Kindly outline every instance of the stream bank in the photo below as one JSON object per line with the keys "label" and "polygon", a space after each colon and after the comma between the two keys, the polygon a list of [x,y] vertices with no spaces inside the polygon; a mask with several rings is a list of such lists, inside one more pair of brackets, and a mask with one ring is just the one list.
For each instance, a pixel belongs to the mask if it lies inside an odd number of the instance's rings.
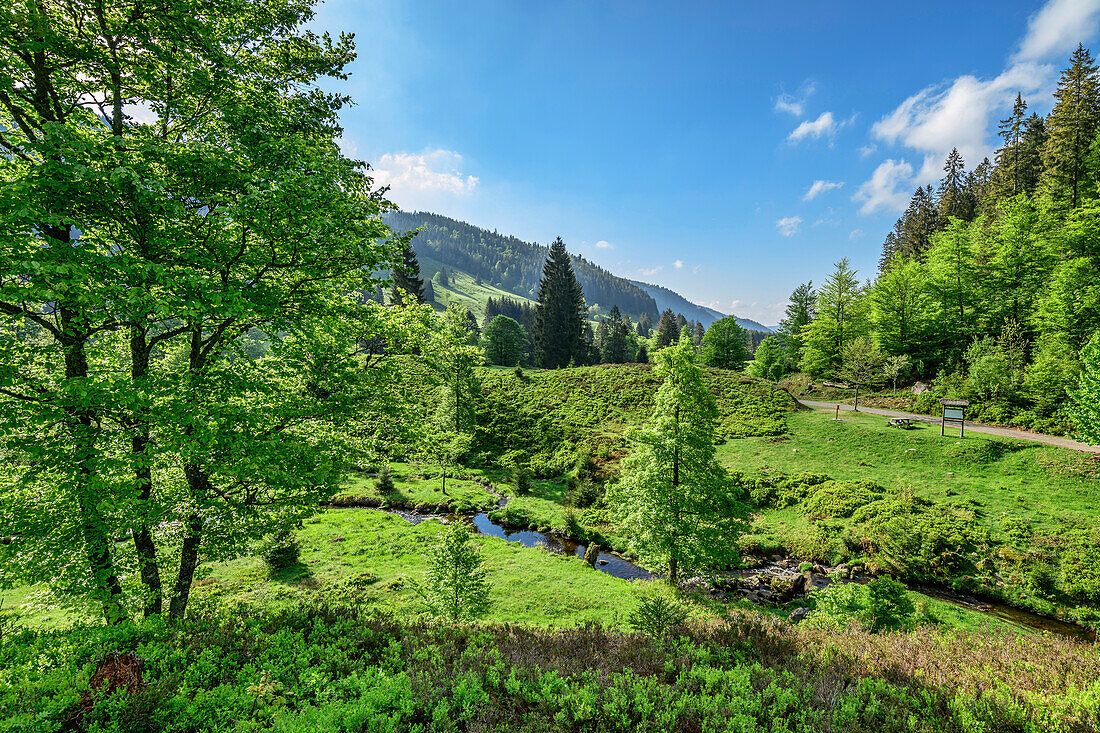
{"label": "stream bank", "polygon": [[[815,566],[803,571],[801,562],[788,558],[761,560],[747,558],[751,566],[719,573],[711,580],[692,578],[687,583],[718,598],[742,598],[760,605],[781,606],[833,582],[869,582],[873,577],[855,573],[845,566],[834,568]],[[414,524],[433,519],[444,521],[468,521],[479,534],[495,537],[530,548],[542,548],[555,554],[574,555],[589,562],[596,570],[624,580],[648,580],[659,576],[615,553],[600,549],[596,557],[586,557],[588,545],[546,532],[505,527],[491,519],[488,512],[469,514],[424,513],[400,509],[374,509],[395,514]],[[1096,641],[1095,633],[1084,627],[1014,607],[996,600],[984,599],[934,586],[914,585],[910,590],[962,608],[990,615],[1019,628],[1043,631],[1084,641]],[[490,489],[499,499],[499,509],[507,504],[508,498]]]}

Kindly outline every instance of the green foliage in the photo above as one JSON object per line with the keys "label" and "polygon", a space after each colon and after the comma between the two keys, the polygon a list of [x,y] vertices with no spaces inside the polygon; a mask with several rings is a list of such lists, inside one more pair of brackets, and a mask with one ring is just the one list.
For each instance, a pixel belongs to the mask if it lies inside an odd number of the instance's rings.
{"label": "green foliage", "polygon": [[559,236],[551,246],[539,285],[538,302],[534,337],[536,342],[537,360],[541,366],[554,369],[566,366],[588,363],[588,357],[583,339],[585,320],[585,300],[572,268],[571,260]]}
{"label": "green foliage", "polygon": [[299,562],[300,554],[300,546],[292,530],[284,528],[266,537],[260,546],[259,553],[271,571],[275,572],[291,568]]}
{"label": "green foliage", "polygon": [[[920,629],[912,638],[896,634],[838,633],[793,627],[744,611],[715,626],[682,626],[678,639],[659,648],[636,634],[616,633],[598,625],[540,630],[508,625],[441,628],[351,606],[313,605],[260,613],[239,609],[200,615],[173,625],[149,623],[119,631],[83,626],[62,632],[23,632],[4,658],[4,671],[14,683],[0,687],[0,718],[11,730],[59,730],[66,726],[100,730],[154,730],[169,733],[226,729],[331,732],[439,730],[534,731],[560,730],[637,731],[695,730],[876,732],[1026,730],[1028,720],[1040,731],[1079,730],[1094,712],[1099,660],[1090,646],[990,634],[952,634]],[[145,662],[139,690],[84,696],[103,649],[135,649]]]}
{"label": "green foliage", "polygon": [[1077,599],[1088,602],[1100,601],[1100,533],[1095,529],[1078,529],[1068,533],[1061,538],[1066,543],[1061,554],[1060,569],[1062,587],[1067,594]]}
{"label": "green foliage", "polygon": [[883,576],[867,584],[868,600],[868,610],[871,622],[870,628],[872,632],[904,630],[911,627],[914,619],[915,609],[907,590],[904,585],[887,576]]}
{"label": "green foliage", "polygon": [[742,475],[737,476],[741,483],[748,486],[750,499],[755,506],[782,509],[796,504],[801,501],[817,487],[832,480],[826,475],[808,472],[802,472],[789,475],[767,471],[762,471],[750,479]]}
{"label": "green foliage", "polygon": [[1091,338],[1081,354],[1082,368],[1076,389],[1070,390],[1069,394],[1072,404],[1069,408],[1069,413],[1077,425],[1077,431],[1081,438],[1092,445],[1100,444],[1100,332]]}
{"label": "green foliage", "polygon": [[834,271],[828,278],[818,293],[815,319],[804,327],[799,334],[804,343],[801,367],[807,373],[817,376],[831,373],[841,365],[843,350],[848,341],[860,334],[864,328],[865,312],[864,292],[859,283],[857,272],[851,269],[849,261],[845,258],[836,263]]}
{"label": "green foliage", "polygon": [[866,587],[857,583],[834,582],[812,594],[813,610],[807,617],[805,623],[809,627],[843,629],[853,622],[862,626],[870,626],[869,595]]}
{"label": "green foliage", "polygon": [[812,486],[808,498],[800,504],[799,511],[812,518],[819,519],[849,517],[857,510],[883,498],[883,488],[871,481],[857,480],[855,481],[829,481]]}
{"label": "green foliage", "polygon": [[813,627],[843,629],[853,622],[866,628],[873,633],[909,629],[914,623],[915,609],[905,586],[885,575],[866,584],[835,582],[812,594],[813,610],[807,618],[807,625]]}
{"label": "green foliage", "polygon": [[383,465],[379,471],[376,479],[375,486],[379,494],[383,496],[394,493],[395,487],[391,469],[389,463]]}
{"label": "green foliage", "polygon": [[[152,11],[137,5],[47,4],[8,13],[0,39],[3,147],[0,163],[0,377],[0,439],[6,452],[0,534],[17,540],[0,548],[0,564],[24,581],[46,580],[60,593],[94,599],[107,622],[120,622],[133,613],[183,615],[200,560],[234,557],[273,528],[311,513],[335,491],[353,454],[372,450],[359,419],[381,424],[404,412],[385,388],[393,379],[391,361],[375,353],[371,369],[364,370],[359,346],[387,342],[390,355],[422,342],[429,314],[419,307],[397,315],[362,297],[380,283],[371,273],[388,270],[409,238],[394,235],[379,218],[391,205],[380,196],[360,163],[344,158],[336,141],[344,96],[320,91],[355,57],[351,36],[332,38],[307,30],[314,16],[309,4],[277,0],[272,4],[162,5]],[[146,122],[125,114],[139,100],[150,112]]]}
{"label": "green foliage", "polygon": [[635,448],[624,462],[620,478],[608,498],[638,554],[649,563],[667,570],[670,581],[676,584],[682,572],[719,567],[737,562],[735,538],[743,529],[744,508],[740,501],[742,493],[715,458],[714,425],[718,415],[714,398],[705,388],[701,370],[693,363],[694,347],[686,333],[679,342],[658,352],[658,375],[664,378],[649,425],[631,434]]}
{"label": "green foliage", "polygon": [[667,643],[686,621],[688,614],[688,609],[666,593],[653,593],[640,599],[637,607],[631,614],[629,620],[630,626],[635,630],[648,636],[661,645]]}
{"label": "green foliage", "polygon": [[763,340],[756,350],[753,361],[749,364],[749,372],[752,376],[777,382],[787,372],[787,352],[780,337],[772,336]]}
{"label": "green foliage", "polygon": [[441,535],[438,542],[426,555],[427,563],[423,584],[419,591],[433,615],[456,622],[476,619],[487,611],[489,604],[489,587],[483,560],[467,526],[462,521],[453,521]]}
{"label": "green foliage", "polygon": [[491,365],[514,366],[518,367],[527,361],[529,338],[526,332],[518,322],[506,316],[498,315],[486,326],[481,336],[481,347],[485,354],[485,361]]}
{"label": "green foliage", "polygon": [[707,366],[737,371],[743,370],[750,356],[747,345],[747,334],[732,315],[713,322],[703,335],[703,346],[700,352],[700,363]]}

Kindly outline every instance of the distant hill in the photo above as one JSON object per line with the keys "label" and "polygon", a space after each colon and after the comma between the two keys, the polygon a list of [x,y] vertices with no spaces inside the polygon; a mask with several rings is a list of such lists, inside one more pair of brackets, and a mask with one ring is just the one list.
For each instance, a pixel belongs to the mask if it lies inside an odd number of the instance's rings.
{"label": "distant hill", "polygon": [[[667,288],[638,281],[629,281],[646,292],[656,301],[658,310],[662,311],[669,309],[676,313],[682,313],[687,319],[701,322],[705,327],[727,315],[713,309],[693,303],[677,293]],[[736,322],[744,329],[768,333],[773,330],[753,320],[737,317]]]}
{"label": "distant hill", "polygon": [[[430,213],[397,211],[386,214],[385,219],[395,231],[405,232],[418,228],[423,229],[412,242],[418,258],[432,260],[447,268],[460,270],[480,280],[482,284],[526,298],[535,298],[549,248],[487,230],[443,216]],[[655,323],[659,316],[655,301],[646,291],[626,279],[618,277],[581,257],[573,256],[573,267],[589,306],[598,304],[605,314],[613,305],[635,320],[646,312]],[[430,277],[434,271],[426,271],[425,275]]]}

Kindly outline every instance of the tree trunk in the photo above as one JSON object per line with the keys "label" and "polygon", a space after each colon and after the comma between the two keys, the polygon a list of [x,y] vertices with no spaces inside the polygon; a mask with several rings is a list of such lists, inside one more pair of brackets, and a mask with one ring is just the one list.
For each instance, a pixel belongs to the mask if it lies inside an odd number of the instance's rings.
{"label": "tree trunk", "polygon": [[[180,565],[169,607],[169,619],[183,619],[189,598],[190,591],[198,564],[200,547],[204,526],[204,519],[197,510],[190,513],[185,521],[185,534],[180,555]],[[211,484],[208,474],[195,464],[187,464],[184,470],[192,499],[200,504],[210,492]]]}
{"label": "tree trunk", "polygon": [[[98,472],[97,463],[96,429],[94,425],[94,410],[88,406],[71,405],[66,408],[69,418],[77,469],[76,491],[86,558],[91,572],[96,594],[100,600],[104,617],[108,624],[119,624],[127,618],[122,603],[122,590],[110,551],[110,539],[108,527],[100,509],[100,496],[92,488]],[[64,336],[65,378],[70,383],[87,381],[88,373],[84,329],[78,324],[76,315],[70,307],[61,306],[60,319]]]}
{"label": "tree trunk", "polygon": [[858,411],[858,398],[859,386],[858,382],[855,386],[855,393],[854,398],[853,411]]}
{"label": "tree trunk", "polygon": [[[139,502],[138,511],[140,519],[133,531],[134,544],[140,567],[140,577],[146,588],[144,614],[146,618],[162,613],[163,595],[162,583],[156,556],[156,549],[149,523],[148,510],[153,487],[150,448],[152,444],[147,416],[140,407],[140,412],[134,416],[134,432],[131,439],[131,453],[136,488]],[[131,325],[131,376],[133,386],[138,393],[144,388],[144,381],[148,375],[150,352],[145,330],[141,326]]]}

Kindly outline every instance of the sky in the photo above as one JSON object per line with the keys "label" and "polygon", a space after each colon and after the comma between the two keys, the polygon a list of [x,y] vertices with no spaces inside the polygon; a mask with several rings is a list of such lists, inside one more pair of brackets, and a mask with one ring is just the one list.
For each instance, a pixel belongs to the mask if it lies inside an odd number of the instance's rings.
{"label": "sky", "polygon": [[328,84],[354,100],[342,116],[344,151],[371,164],[376,183],[390,186],[389,198],[404,209],[432,211],[545,245],[560,235],[568,249],[622,276],[667,286],[695,302],[773,326],[780,320],[790,291],[805,280],[820,283],[844,256],[865,278],[875,277],[882,241],[917,186],[939,180],[945,155],[957,146],[970,169],[997,148],[997,121],[1006,116],[1018,91],[1040,115],[1049,112],[1059,72],[1078,43],[1093,44],[1100,28],[1100,0],[1052,0],[1042,3],[968,1],[908,3],[860,2],[601,2],[329,0],[317,10],[316,29],[355,33],[358,55],[347,80]]}

